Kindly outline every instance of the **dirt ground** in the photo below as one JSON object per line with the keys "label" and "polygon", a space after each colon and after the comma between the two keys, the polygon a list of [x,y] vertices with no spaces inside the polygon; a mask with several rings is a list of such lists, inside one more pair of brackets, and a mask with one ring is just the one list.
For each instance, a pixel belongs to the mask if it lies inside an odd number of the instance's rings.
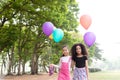
{"label": "dirt ground", "polygon": [[36,75],[27,75],[13,76],[2,76],[1,75],[0,80],[57,80],[57,74],[53,74],[52,76],[48,76],[50,75],[46,73],[42,74]]}

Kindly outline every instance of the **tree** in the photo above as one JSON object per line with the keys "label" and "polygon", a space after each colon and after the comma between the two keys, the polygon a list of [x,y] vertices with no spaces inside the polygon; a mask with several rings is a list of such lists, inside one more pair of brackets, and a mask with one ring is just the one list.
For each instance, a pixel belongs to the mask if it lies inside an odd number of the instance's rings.
{"label": "tree", "polygon": [[[23,59],[24,61],[24,57],[22,56],[25,56],[24,51],[26,45],[28,44],[32,45],[30,49],[31,53],[30,58],[31,56],[31,74],[37,74],[38,72],[38,59],[43,48],[49,45],[49,43],[44,43],[49,40],[48,39],[43,33],[41,28],[43,23],[47,21],[51,21],[55,26],[68,31],[75,30],[75,29],[78,25],[76,17],[77,18],[76,14],[78,13],[78,6],[75,0],[61,0],[53,1],[49,0],[49,4],[48,1],[48,0],[27,0],[4,0],[6,1],[1,0],[3,1],[0,5],[0,26],[0,30],[3,31],[4,26],[7,25],[9,26],[8,29],[12,28],[12,29],[9,31],[14,33],[13,36],[15,36],[15,39],[11,38],[10,41],[13,41],[8,44],[9,41],[8,40],[10,39],[4,39],[4,36],[3,33],[0,33],[0,35],[3,35],[3,37],[0,39],[4,41],[5,42],[0,41],[1,45],[0,47],[0,51],[2,51],[6,48],[9,47],[8,49],[16,43],[15,48],[15,53],[18,53],[15,55],[18,55],[18,63],[19,67],[18,70],[18,74],[20,74],[20,66],[22,62]],[[11,37],[11,35],[7,35],[7,37]],[[13,27],[14,28],[17,30],[13,31]],[[24,28],[27,31],[25,32],[24,33]],[[7,44],[3,44],[6,42]],[[29,33],[29,34],[27,33],[28,31]]]}
{"label": "tree", "polygon": [[[76,0],[53,0],[55,1],[49,0],[25,0],[1,0],[0,7],[0,38],[1,36],[0,43],[0,50],[1,54],[3,54],[2,51],[9,53],[9,62],[10,62],[8,72],[10,73],[12,72],[12,68],[17,66],[18,68],[18,73],[16,74],[20,75],[21,74],[21,70],[20,66],[23,66],[22,74],[23,73],[24,75],[25,71],[25,66],[26,62],[30,61],[31,73],[32,74],[37,74],[39,65],[41,65],[45,68],[49,63],[49,60],[53,61],[53,63],[58,63],[59,59],[58,59],[61,55],[61,47],[66,44],[67,46],[69,43],[69,47],[70,47],[75,43],[81,42],[83,43],[82,35],[78,34],[80,33],[75,33],[77,32],[76,27],[78,26],[77,17],[78,19],[77,15],[79,10],[78,5],[76,2]],[[62,41],[58,43],[53,42],[55,41],[50,41],[48,37],[43,34],[42,28],[42,24],[47,21],[49,21],[53,23],[56,28],[61,28],[64,32],[64,37]],[[92,48],[91,46],[90,54],[93,55],[89,57],[92,57],[94,54],[95,48],[94,45]],[[48,55],[49,50],[51,50],[52,54]],[[40,60],[40,64],[39,64],[39,60]]]}

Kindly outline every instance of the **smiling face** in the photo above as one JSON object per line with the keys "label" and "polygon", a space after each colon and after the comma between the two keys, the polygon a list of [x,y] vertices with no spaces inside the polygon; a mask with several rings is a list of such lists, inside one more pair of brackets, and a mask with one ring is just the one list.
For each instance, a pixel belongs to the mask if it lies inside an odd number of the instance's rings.
{"label": "smiling face", "polygon": [[69,51],[67,47],[63,47],[63,54],[64,56],[68,56],[69,55]]}
{"label": "smiling face", "polygon": [[76,51],[77,55],[81,55],[81,53],[82,51],[80,46],[78,44],[76,47]]}

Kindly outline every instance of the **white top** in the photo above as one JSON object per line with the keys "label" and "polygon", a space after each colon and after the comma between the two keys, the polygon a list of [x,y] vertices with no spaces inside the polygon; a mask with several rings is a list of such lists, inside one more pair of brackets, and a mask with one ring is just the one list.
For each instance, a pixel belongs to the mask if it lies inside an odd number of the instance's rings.
{"label": "white top", "polygon": [[[70,71],[71,63],[71,56],[64,56],[60,58],[59,65],[54,65],[54,67],[61,68],[61,63],[63,62],[70,63],[69,64],[69,69]],[[70,58],[70,62],[69,60]],[[61,61],[62,61],[62,62],[61,62]]]}

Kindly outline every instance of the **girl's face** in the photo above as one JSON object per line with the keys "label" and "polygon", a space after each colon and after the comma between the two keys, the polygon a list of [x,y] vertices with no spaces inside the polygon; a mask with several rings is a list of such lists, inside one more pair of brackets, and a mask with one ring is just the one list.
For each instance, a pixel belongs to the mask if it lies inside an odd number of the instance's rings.
{"label": "girl's face", "polygon": [[63,50],[63,55],[66,56],[69,54],[69,51],[67,47],[64,47]]}
{"label": "girl's face", "polygon": [[76,53],[79,55],[81,55],[81,51],[82,53],[81,48],[78,44],[78,46],[76,46]]}

